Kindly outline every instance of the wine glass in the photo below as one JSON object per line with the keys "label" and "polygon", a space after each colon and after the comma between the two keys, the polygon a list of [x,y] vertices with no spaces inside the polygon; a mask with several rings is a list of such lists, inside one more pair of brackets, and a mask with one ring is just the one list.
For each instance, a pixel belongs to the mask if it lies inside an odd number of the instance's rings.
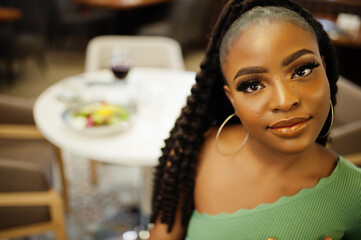
{"label": "wine glass", "polygon": [[130,61],[128,56],[128,52],[124,49],[117,48],[113,50],[112,57],[110,65],[110,67],[113,73],[117,80],[125,80],[131,67]]}

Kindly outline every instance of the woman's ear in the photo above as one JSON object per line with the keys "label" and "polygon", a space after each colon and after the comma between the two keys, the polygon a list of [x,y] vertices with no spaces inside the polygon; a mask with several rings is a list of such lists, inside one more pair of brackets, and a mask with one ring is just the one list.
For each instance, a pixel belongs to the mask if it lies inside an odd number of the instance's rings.
{"label": "woman's ear", "polygon": [[228,85],[224,85],[223,88],[227,97],[231,103],[233,107],[234,108],[235,108],[234,103],[234,101],[232,93]]}

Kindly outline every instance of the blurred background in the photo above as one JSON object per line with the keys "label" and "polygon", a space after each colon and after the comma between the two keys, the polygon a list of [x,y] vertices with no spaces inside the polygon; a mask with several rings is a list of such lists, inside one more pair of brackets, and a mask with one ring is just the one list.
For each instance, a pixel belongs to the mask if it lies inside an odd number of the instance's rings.
{"label": "blurred background", "polygon": [[[103,35],[164,36],[174,39],[180,44],[184,62],[185,70],[197,71],[209,39],[210,32],[226,0],[0,0],[0,94],[20,98],[31,103],[48,87],[67,77],[84,72],[87,43],[94,37]],[[99,175],[103,176],[96,186],[88,182],[88,165],[84,164],[84,160],[65,152],[64,157],[67,181],[72,182],[69,184],[71,212],[65,213],[69,239],[126,239],[123,233],[140,227],[139,194],[142,188],[141,173],[137,167],[121,167],[109,164],[101,164],[97,170]],[[360,28],[361,0],[296,0],[318,18],[328,32],[336,48],[340,64],[340,74],[358,87],[361,85],[361,74],[359,60],[361,56],[361,33]],[[50,233],[37,235],[25,239],[55,239]],[[354,104],[353,111],[360,112],[360,102]]]}
{"label": "blurred background", "polygon": [[[226,0],[172,0],[144,1],[145,5],[138,3],[143,0],[0,0],[0,5],[3,9],[0,14],[0,92],[28,98],[34,98],[48,86],[67,76],[83,72],[84,68],[85,51],[88,41],[95,36],[104,35],[160,35],[170,37],[179,42],[182,48],[186,69],[197,71],[213,25],[223,5]],[[296,0],[321,20],[334,41],[340,61],[341,74],[352,81],[360,84],[360,75],[357,64],[361,51],[361,38],[358,30],[359,24],[353,17],[337,18],[341,12],[360,16],[361,8],[359,0]],[[127,3],[124,6],[113,4],[118,1]],[[11,8],[7,13],[4,7]]]}

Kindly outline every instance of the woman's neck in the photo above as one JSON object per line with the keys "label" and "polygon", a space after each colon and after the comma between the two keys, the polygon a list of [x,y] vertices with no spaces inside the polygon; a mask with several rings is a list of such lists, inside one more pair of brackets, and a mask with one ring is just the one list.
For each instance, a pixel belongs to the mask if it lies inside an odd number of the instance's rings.
{"label": "woman's neck", "polygon": [[251,166],[257,168],[260,172],[274,173],[284,175],[299,173],[301,168],[305,174],[307,172],[317,171],[318,167],[324,164],[325,160],[330,159],[332,154],[331,154],[323,147],[316,143],[313,144],[303,151],[295,153],[285,153],[267,146],[255,140],[250,137],[247,144],[242,152],[242,157],[239,159],[244,159],[246,162],[246,164],[251,164]]}

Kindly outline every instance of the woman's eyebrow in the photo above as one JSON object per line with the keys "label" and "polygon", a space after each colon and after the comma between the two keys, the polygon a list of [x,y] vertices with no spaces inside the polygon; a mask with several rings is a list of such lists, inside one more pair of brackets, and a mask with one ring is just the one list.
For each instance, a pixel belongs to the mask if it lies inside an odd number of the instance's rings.
{"label": "woman's eyebrow", "polygon": [[243,75],[252,74],[263,73],[267,73],[270,71],[267,68],[258,66],[250,66],[252,67],[247,67],[240,69],[237,73],[234,78],[234,80]]}
{"label": "woman's eyebrow", "polygon": [[[239,70],[235,76],[234,79],[235,80],[239,77],[243,75],[252,74],[267,73],[269,72],[268,68],[259,66],[252,66],[250,67],[246,67]],[[284,67],[288,66],[290,64],[294,61],[302,56],[307,54],[311,54],[316,55],[314,52],[308,49],[302,49],[295,52],[288,56],[282,61],[281,66]]]}
{"label": "woman's eyebrow", "polygon": [[282,62],[281,65],[282,67],[286,67],[287,66],[297,59],[304,55],[308,54],[312,54],[316,55],[313,51],[306,49],[302,49],[300,50],[299,50],[286,57]]}

